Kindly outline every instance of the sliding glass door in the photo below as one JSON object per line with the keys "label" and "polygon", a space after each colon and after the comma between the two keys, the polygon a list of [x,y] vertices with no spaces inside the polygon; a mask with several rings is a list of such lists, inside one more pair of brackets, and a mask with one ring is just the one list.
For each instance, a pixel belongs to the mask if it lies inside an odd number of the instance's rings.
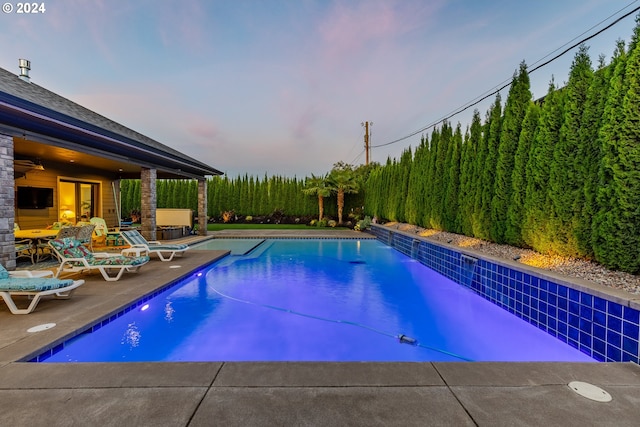
{"label": "sliding glass door", "polygon": [[99,205],[100,183],[66,180],[61,179],[59,183],[59,207],[60,211],[59,216],[60,221],[75,223],[79,221],[88,221],[91,217],[98,216],[99,212]]}

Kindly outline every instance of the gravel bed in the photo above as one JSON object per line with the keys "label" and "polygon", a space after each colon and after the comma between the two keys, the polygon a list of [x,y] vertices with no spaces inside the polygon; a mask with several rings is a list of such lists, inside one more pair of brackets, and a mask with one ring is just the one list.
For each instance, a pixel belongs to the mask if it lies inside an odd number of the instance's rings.
{"label": "gravel bed", "polygon": [[640,276],[622,272],[610,270],[594,262],[586,260],[567,257],[540,254],[532,250],[494,243],[475,238],[452,233],[423,228],[408,224],[386,223],[385,226],[390,226],[402,231],[408,231],[435,241],[446,243],[463,248],[471,249],[498,258],[515,261],[570,277],[580,278],[598,284],[617,289],[621,289],[636,295],[640,294]]}

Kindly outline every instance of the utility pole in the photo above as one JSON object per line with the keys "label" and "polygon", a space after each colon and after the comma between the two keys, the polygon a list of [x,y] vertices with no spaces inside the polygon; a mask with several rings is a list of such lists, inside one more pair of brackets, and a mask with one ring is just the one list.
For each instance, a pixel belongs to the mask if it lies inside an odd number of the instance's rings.
{"label": "utility pole", "polygon": [[365,165],[369,165],[370,155],[370,136],[369,127],[374,125],[372,121],[371,123],[367,121],[363,123],[360,124],[365,127],[365,136],[364,134],[365,150],[366,160]]}

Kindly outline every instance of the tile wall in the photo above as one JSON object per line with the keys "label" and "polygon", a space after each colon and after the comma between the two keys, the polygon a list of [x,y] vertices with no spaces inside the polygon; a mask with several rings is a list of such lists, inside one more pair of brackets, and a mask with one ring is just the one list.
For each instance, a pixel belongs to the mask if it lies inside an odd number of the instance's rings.
{"label": "tile wall", "polygon": [[506,310],[600,361],[629,361],[640,363],[639,352],[640,330],[640,312],[627,302],[592,294],[566,283],[557,283],[523,265],[522,268],[509,266],[446,247],[413,234],[378,225],[372,225],[372,231],[378,240],[419,261],[423,264],[458,283],[467,287]]}

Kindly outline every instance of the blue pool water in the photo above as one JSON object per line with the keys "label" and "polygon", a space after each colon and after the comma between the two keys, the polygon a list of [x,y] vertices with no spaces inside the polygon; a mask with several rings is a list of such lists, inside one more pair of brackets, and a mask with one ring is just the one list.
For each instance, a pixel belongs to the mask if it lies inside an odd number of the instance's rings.
{"label": "blue pool water", "polygon": [[375,240],[267,240],[244,256],[229,256],[166,291],[139,308],[132,310],[92,333],[82,334],[44,362],[141,361],[532,361],[595,361],[589,357],[424,266]]}

